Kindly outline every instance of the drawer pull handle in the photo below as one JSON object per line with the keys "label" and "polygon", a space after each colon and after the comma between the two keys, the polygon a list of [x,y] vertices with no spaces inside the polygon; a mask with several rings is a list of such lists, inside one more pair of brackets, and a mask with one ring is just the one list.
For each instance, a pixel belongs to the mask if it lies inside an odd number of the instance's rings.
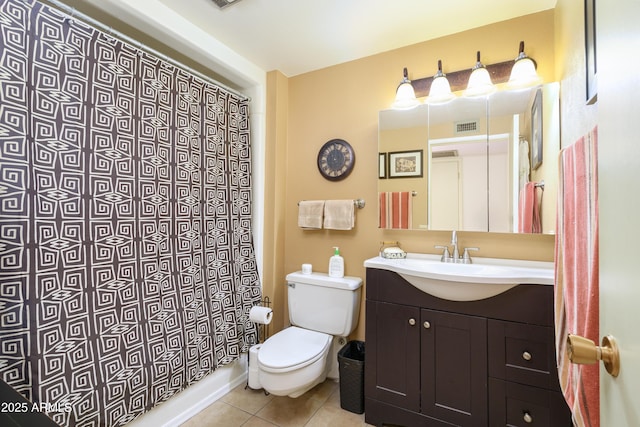
{"label": "drawer pull handle", "polygon": [[529,361],[533,358],[532,357],[531,353],[525,351],[522,355],[522,358],[527,361]]}
{"label": "drawer pull handle", "polygon": [[423,324],[424,328],[426,329],[430,329],[431,325],[430,326],[430,322],[426,321]]}
{"label": "drawer pull handle", "polygon": [[414,326],[416,324],[416,320],[414,318],[410,318],[408,322],[410,324],[408,325]]}
{"label": "drawer pull handle", "polygon": [[533,422],[533,418],[530,413],[526,412],[525,411],[523,418],[526,423],[531,423]]}

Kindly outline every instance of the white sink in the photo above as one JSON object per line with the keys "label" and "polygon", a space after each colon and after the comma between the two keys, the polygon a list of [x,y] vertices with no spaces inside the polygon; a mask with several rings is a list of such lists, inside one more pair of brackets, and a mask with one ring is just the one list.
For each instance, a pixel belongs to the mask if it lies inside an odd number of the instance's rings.
{"label": "white sink", "polygon": [[442,299],[457,301],[470,301],[488,298],[504,292],[520,284],[554,285],[554,270],[552,262],[544,262],[486,258],[473,257],[473,264],[458,264],[441,262],[439,255],[408,253],[406,259],[389,259],[377,257],[366,260],[364,266],[370,268],[375,268],[392,271],[397,273],[411,284],[422,291]]}

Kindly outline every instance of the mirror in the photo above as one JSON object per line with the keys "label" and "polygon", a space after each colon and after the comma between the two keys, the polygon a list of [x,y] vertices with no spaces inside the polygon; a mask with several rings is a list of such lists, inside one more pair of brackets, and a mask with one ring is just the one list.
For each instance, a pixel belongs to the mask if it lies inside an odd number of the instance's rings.
{"label": "mirror", "polygon": [[[423,104],[411,110],[382,110],[379,115],[379,172],[378,189],[380,197],[380,227],[433,230],[451,230],[501,232],[532,232],[523,228],[520,213],[521,196],[525,182],[530,181],[538,184],[533,191],[539,206],[541,222],[540,233],[554,234],[557,185],[557,159],[560,147],[559,134],[559,83],[551,83],[524,90],[501,90],[487,97],[471,98],[458,97],[446,104]],[[405,197],[391,200],[398,194]]]}

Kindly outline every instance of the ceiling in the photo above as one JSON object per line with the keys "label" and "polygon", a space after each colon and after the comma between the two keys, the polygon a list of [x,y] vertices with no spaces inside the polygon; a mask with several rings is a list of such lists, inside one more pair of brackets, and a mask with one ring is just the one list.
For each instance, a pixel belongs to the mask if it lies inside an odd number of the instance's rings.
{"label": "ceiling", "polygon": [[557,0],[449,0],[443,1],[427,0],[239,0],[222,10],[211,0],[157,0],[265,71],[278,70],[289,77],[446,35],[532,13],[554,8]]}

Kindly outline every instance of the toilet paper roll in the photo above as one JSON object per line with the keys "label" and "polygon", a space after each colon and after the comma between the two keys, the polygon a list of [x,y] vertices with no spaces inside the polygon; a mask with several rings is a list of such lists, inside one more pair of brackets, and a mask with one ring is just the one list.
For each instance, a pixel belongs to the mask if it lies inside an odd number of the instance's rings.
{"label": "toilet paper roll", "polygon": [[259,379],[258,358],[258,354],[261,344],[258,344],[251,347],[249,351],[249,360],[248,383],[249,387],[253,389],[260,389],[261,385]]}
{"label": "toilet paper roll", "polygon": [[249,315],[250,321],[261,324],[268,324],[271,322],[273,314],[272,310],[270,308],[258,306],[255,306],[251,308]]}

